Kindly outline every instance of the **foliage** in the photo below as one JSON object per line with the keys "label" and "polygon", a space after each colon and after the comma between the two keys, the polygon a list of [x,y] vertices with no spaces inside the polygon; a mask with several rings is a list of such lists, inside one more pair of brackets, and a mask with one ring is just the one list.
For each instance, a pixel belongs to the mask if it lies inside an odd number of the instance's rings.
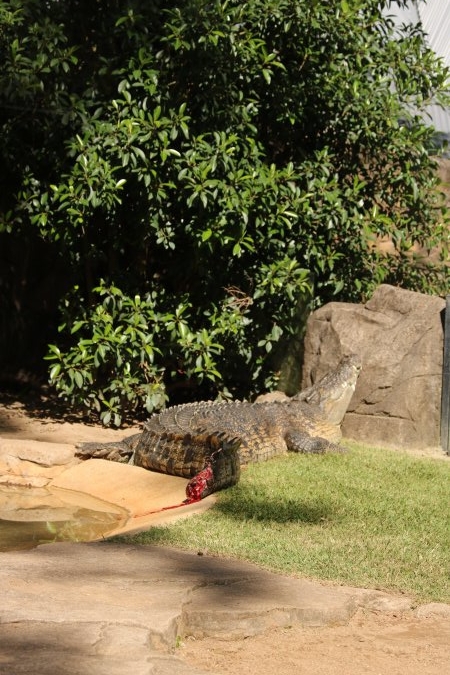
{"label": "foliage", "polygon": [[[132,299],[113,286],[106,288],[103,283],[94,291],[100,302],[87,310],[80,310],[82,318],[70,325],[70,333],[82,335],[75,346],[65,354],[55,345],[50,345],[48,359],[54,362],[50,370],[50,379],[64,396],[97,411],[104,424],[121,425],[121,411],[133,412],[136,416],[141,409],[150,413],[162,407],[166,398],[162,376],[172,361],[173,377],[181,368],[187,378],[195,377],[198,382],[219,378],[215,359],[223,350],[223,340],[226,335],[238,329],[243,320],[231,301],[227,310],[209,316],[209,326],[193,332],[190,328],[191,310],[188,304],[180,305],[171,313],[160,313],[156,310],[155,293],[149,293],[142,299],[138,294]],[[178,351],[183,354],[183,363],[178,362]],[[69,317],[73,309],[68,301]],[[66,330],[66,324],[62,324],[61,330]],[[96,379],[97,387],[91,386]],[[157,343],[162,348],[154,348]]]}
{"label": "foliage", "polygon": [[[306,304],[366,298],[381,281],[429,292],[441,292],[444,282],[442,268],[411,265],[413,243],[430,249],[438,240],[445,254],[435,182],[435,165],[427,151],[433,132],[422,123],[419,113],[431,100],[444,99],[447,72],[424,44],[419,26],[405,27],[398,37],[394,23],[380,12],[385,3],[369,0],[321,2],[283,0],[147,3],[137,0],[107,2],[14,0],[0,3],[0,98],[3,133],[0,142],[3,164],[0,229],[27,237],[32,230],[57,246],[75,272],[76,290],[63,300],[64,322],[59,346],[50,346],[51,380],[63,395],[102,413],[105,423],[119,423],[122,415],[143,403],[150,411],[180,384],[212,383],[208,393],[247,395],[269,386],[276,379],[277,357],[296,328],[296,319]],[[397,254],[388,258],[376,247],[379,237],[391,237]]]}
{"label": "foliage", "polygon": [[217,504],[200,516],[183,520],[166,527],[152,527],[149,531],[126,538],[127,542],[174,546],[186,549],[248,560],[273,571],[357,586],[390,590],[409,594],[423,601],[449,602],[450,596],[450,578],[441,572],[449,567],[450,559],[447,512],[449,463],[432,458],[414,457],[397,451],[369,448],[352,443],[347,455],[289,455],[247,467],[237,486],[217,494]]}

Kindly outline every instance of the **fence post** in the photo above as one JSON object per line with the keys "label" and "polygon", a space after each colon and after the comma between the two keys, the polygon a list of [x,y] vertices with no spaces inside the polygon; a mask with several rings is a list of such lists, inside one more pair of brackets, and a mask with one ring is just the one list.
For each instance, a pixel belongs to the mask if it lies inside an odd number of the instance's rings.
{"label": "fence post", "polygon": [[450,295],[447,294],[444,321],[444,348],[443,361],[442,384],[441,415],[441,445],[446,453],[450,455]]}

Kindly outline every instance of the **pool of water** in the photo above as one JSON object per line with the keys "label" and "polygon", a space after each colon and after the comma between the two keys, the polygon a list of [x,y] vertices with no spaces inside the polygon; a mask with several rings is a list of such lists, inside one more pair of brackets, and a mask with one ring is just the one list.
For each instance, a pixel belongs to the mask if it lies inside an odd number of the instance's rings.
{"label": "pool of water", "polygon": [[84,542],[100,539],[124,526],[130,517],[125,509],[83,493],[65,489],[48,487],[42,488],[32,488],[13,486],[0,486],[0,551],[30,549],[41,544],[61,541]]}

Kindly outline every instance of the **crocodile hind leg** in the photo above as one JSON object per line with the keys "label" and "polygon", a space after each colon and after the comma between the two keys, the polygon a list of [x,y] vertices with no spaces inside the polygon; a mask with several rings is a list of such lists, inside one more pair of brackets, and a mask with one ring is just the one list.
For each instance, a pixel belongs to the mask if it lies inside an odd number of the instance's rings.
{"label": "crocodile hind leg", "polygon": [[103,443],[88,442],[77,445],[77,449],[75,456],[85,460],[92,458],[97,458],[124,463],[133,463],[134,453],[136,447],[141,437],[142,433],[138,433],[119,441],[115,442]]}
{"label": "crocodile hind leg", "polygon": [[345,448],[324,438],[309,435],[309,434],[296,431],[291,431],[286,434],[285,439],[288,451],[304,453],[322,454],[328,452],[346,452]]}

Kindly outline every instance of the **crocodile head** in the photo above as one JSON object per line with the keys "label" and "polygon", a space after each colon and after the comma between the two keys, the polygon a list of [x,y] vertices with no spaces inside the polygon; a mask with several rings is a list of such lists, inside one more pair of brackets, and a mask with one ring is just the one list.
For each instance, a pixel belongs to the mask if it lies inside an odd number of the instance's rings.
{"label": "crocodile head", "polygon": [[347,410],[354,392],[357,380],[362,367],[361,358],[355,354],[351,354],[343,357],[335,370],[327,374],[312,386],[296,395],[294,398],[304,401],[313,406],[319,408],[326,420],[333,424],[340,425]]}

